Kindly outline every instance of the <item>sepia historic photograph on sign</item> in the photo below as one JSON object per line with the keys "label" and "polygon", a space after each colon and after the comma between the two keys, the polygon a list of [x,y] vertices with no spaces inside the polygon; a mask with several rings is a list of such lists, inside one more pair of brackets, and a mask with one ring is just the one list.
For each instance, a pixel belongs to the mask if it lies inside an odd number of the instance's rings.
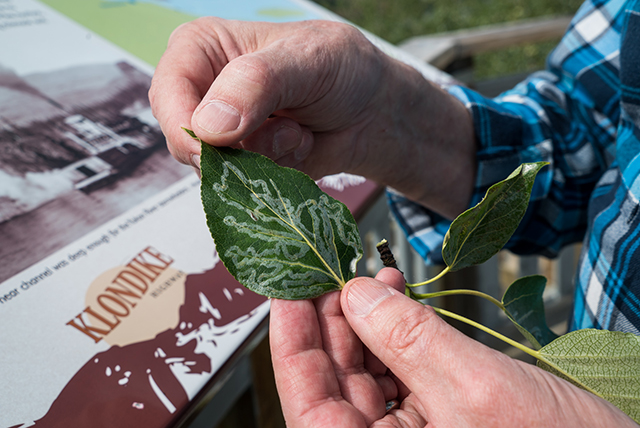
{"label": "sepia historic photograph on sign", "polygon": [[134,206],[190,173],[190,169],[176,162],[166,148],[164,137],[151,113],[148,96],[151,77],[125,61],[111,63],[75,65],[59,69],[20,75],[0,63],[0,235],[2,243],[0,247],[0,282]]}

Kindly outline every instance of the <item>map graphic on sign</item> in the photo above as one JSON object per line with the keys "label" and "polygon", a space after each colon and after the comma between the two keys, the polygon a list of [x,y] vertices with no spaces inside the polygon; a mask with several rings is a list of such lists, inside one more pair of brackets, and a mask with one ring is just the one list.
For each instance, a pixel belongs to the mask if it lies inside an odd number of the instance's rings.
{"label": "map graphic on sign", "polygon": [[291,2],[286,0],[252,0],[248,15],[247,3],[225,0],[106,0],[106,4],[111,7],[140,3],[146,3],[165,8],[178,12],[194,16],[205,16],[214,15],[223,18],[230,19],[261,20],[275,22],[282,22],[294,19],[313,19],[317,17],[309,11],[301,8],[293,8]]}

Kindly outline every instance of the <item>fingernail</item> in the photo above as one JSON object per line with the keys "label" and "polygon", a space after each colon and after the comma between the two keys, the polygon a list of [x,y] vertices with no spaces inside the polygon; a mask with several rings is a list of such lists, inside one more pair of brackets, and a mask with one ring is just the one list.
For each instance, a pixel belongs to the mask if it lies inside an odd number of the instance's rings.
{"label": "fingernail", "polygon": [[201,164],[200,155],[194,154],[190,154],[191,165],[194,171],[201,180],[201,174]]}
{"label": "fingernail", "polygon": [[201,168],[201,164],[200,155],[195,154],[191,154],[191,163],[193,167],[199,169]]}
{"label": "fingernail", "polygon": [[388,297],[392,296],[392,293],[386,288],[370,282],[368,281],[360,281],[350,286],[347,298],[349,308],[352,313],[357,316],[364,317],[368,315],[378,304]]}
{"label": "fingernail", "polygon": [[299,146],[294,153],[294,158],[298,161],[304,160],[309,154],[311,150],[313,143],[313,137],[309,134],[303,132],[302,140]]}
{"label": "fingernail", "polygon": [[297,130],[288,126],[283,126],[274,134],[273,149],[275,156],[281,156],[288,153],[300,144],[300,132]]}
{"label": "fingernail", "polygon": [[215,134],[219,134],[232,131],[238,128],[241,120],[241,117],[238,111],[230,105],[220,101],[213,101],[202,108],[196,115],[195,120],[200,127],[206,131]]}

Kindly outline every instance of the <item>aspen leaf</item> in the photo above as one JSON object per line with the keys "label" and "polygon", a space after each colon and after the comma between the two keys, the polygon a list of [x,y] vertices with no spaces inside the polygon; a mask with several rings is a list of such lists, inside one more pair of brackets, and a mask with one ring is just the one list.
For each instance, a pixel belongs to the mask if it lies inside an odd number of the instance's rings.
{"label": "aspen leaf", "polygon": [[544,346],[550,343],[558,337],[547,325],[545,315],[543,298],[543,294],[547,281],[545,277],[540,275],[531,275],[516,280],[507,290],[502,298],[502,302],[505,308],[505,312],[508,317],[536,350]]}
{"label": "aspen leaf", "polygon": [[467,267],[483,263],[497,253],[506,244],[517,228],[526,211],[536,175],[547,162],[523,163],[504,180],[490,187],[482,201],[472,208],[464,212],[453,221],[444,239],[442,252],[443,258],[450,271],[454,271]]}
{"label": "aspen leaf", "polygon": [[630,333],[589,329],[582,329],[565,334],[539,350],[540,355],[538,366],[566,380],[603,398],[616,406],[640,424],[640,337]]}
{"label": "aspen leaf", "polygon": [[358,227],[352,215],[344,204],[330,197],[319,188],[312,179],[300,171],[279,166],[267,157],[248,151],[228,148],[217,148],[202,143],[201,172],[202,176],[201,195],[208,225],[220,258],[228,270],[238,281],[251,290],[265,296],[286,299],[310,299],[341,288],[356,274],[356,264],[363,252]]}

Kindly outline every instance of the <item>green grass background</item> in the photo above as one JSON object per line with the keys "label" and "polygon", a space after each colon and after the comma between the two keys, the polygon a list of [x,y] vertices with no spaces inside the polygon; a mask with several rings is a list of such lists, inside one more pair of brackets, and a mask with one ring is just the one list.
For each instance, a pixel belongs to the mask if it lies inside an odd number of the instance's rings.
{"label": "green grass background", "polygon": [[[416,35],[431,34],[542,16],[574,14],[584,0],[314,0],[319,4],[394,44]],[[475,59],[474,78],[482,79],[544,68],[545,57],[558,42],[554,41],[527,45],[479,55]]]}

